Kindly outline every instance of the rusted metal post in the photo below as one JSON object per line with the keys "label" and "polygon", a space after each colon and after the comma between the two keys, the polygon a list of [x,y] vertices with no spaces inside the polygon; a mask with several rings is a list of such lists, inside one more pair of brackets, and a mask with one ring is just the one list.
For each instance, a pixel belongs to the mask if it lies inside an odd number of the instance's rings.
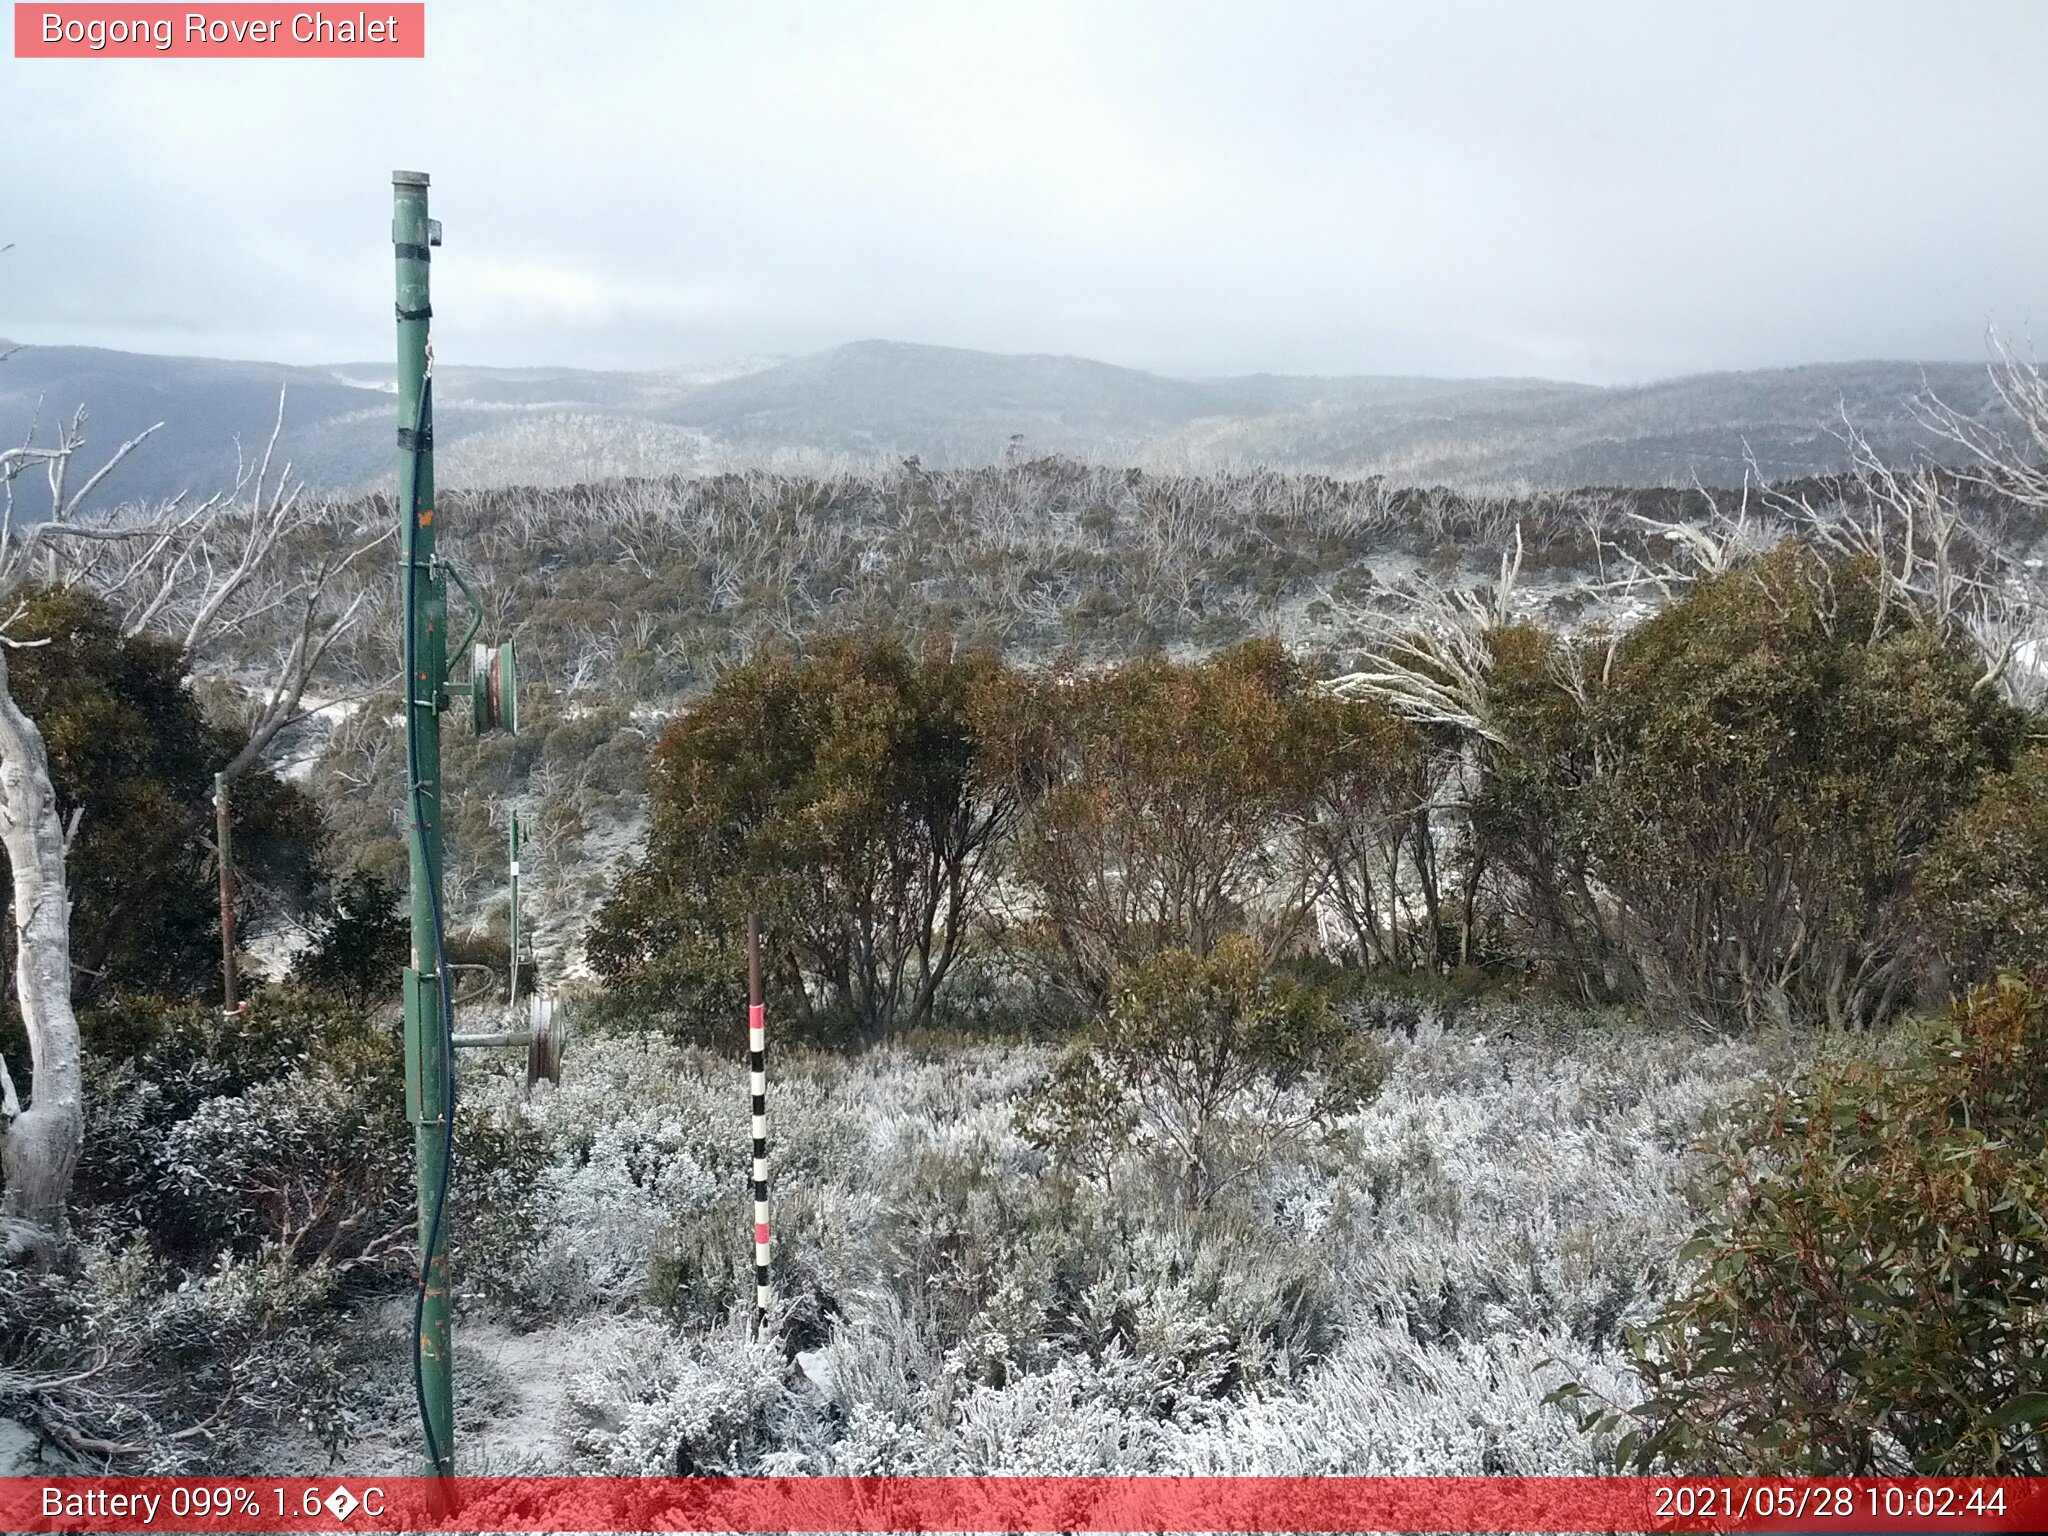
{"label": "rusted metal post", "polygon": [[749,1060],[752,1116],[752,1189],[754,1205],[755,1279],[755,1324],[757,1332],[763,1325],[773,1297],[769,1278],[770,1246],[765,1051],[765,1009],[763,994],[760,917],[750,912],[747,923]]}
{"label": "rusted metal post", "polygon": [[222,973],[224,993],[223,1017],[233,1017],[239,1013],[235,891],[232,861],[230,805],[227,774],[216,772],[214,790],[220,919],[222,942]]}

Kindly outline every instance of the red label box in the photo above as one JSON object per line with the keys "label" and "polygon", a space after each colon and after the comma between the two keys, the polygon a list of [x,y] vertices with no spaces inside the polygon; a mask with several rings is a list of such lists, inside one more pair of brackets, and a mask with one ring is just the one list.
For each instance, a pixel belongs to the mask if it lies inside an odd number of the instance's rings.
{"label": "red label box", "polygon": [[1048,1533],[1185,1531],[1222,1533],[1487,1532],[1975,1533],[2048,1530],[2048,1479],[1940,1478],[1204,1477],[934,1477],[591,1478],[547,1477],[398,1478],[0,1478],[0,1529],[25,1533],[170,1532],[464,1532]]}
{"label": "red label box", "polygon": [[425,53],[425,4],[371,2],[354,6],[258,3],[202,4],[14,4],[14,51],[16,58],[423,58]]}

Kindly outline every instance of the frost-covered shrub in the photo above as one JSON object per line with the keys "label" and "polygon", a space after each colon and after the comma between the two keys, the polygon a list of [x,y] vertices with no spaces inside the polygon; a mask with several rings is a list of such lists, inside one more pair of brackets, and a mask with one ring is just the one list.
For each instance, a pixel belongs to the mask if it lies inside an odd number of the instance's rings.
{"label": "frost-covered shrub", "polygon": [[744,1300],[751,1302],[754,1284],[750,1254],[731,1241],[731,1235],[703,1222],[676,1222],[655,1233],[650,1254],[644,1297],[654,1312],[676,1327],[706,1327],[727,1315]]}
{"label": "frost-covered shrub", "polygon": [[[1324,1135],[1273,1141],[1196,1212],[1179,1200],[1178,1163],[1135,1145],[1100,1171],[1060,1169],[1019,1130],[1019,1107],[1048,1081],[1055,1051],[1025,1044],[886,1049],[856,1059],[771,1053],[770,1117],[777,1342],[802,1356],[801,1377],[776,1350],[754,1361],[732,1328],[751,1302],[747,1098],[743,1060],[623,1032],[585,1037],[559,1090],[538,1090],[521,1120],[546,1156],[533,1193],[534,1241],[504,1276],[521,1316],[574,1315],[577,1347],[607,1339],[564,1408],[563,1470],[673,1470],[677,1448],[698,1468],[827,1472],[1592,1471],[1606,1450],[1542,1397],[1569,1374],[1634,1402],[1621,1334],[1648,1322],[1687,1275],[1674,1256],[1710,1196],[1692,1149],[1700,1129],[1785,1049],[1773,1035],[1714,1042],[1525,999],[1446,1002],[1418,994],[1414,1026],[1382,1036],[1386,1079],[1377,1096],[1327,1120]],[[485,1077],[468,1089],[473,1111],[512,1115],[517,1083]]]}
{"label": "frost-covered shrub", "polygon": [[1264,1162],[1283,1143],[1300,1139],[1373,1095],[1385,1069],[1379,1050],[1341,1018],[1321,993],[1286,975],[1270,974],[1263,951],[1243,935],[1229,935],[1205,955],[1178,948],[1155,954],[1121,979],[1101,1024],[1062,1058],[1047,1085],[1028,1102],[1021,1123],[1027,1137],[1071,1165],[1103,1173],[1135,1143],[1172,1159],[1184,1205],[1197,1210],[1240,1170]]}
{"label": "frost-covered shrub", "polygon": [[[721,1316],[728,1283],[716,1255],[741,1256],[740,1241],[752,1223],[748,1179],[751,1153],[745,1071],[736,1057],[727,1062],[650,1034],[598,1035],[578,1043],[573,1067],[559,1087],[537,1091],[521,1122],[548,1150],[532,1189],[533,1245],[508,1281],[535,1310],[620,1306],[650,1298],[684,1316]],[[828,1061],[778,1067],[778,1090],[771,1105],[778,1201],[795,1221],[802,1213],[802,1192],[814,1177],[842,1186],[857,1173],[858,1126],[831,1085],[838,1069]],[[506,1080],[479,1086],[471,1103],[508,1111],[518,1092]],[[817,1092],[806,1092],[780,1073],[816,1071]]]}
{"label": "frost-covered shrub", "polygon": [[446,1215],[451,1266],[458,1298],[478,1297],[503,1310],[518,1313],[526,1301],[522,1282],[545,1233],[548,1215],[536,1192],[555,1150],[546,1135],[526,1114],[494,1095],[465,1092],[458,1094],[455,1140],[457,1163]]}
{"label": "frost-covered shrub", "polygon": [[[1396,1333],[1361,1329],[1295,1393],[1249,1401],[1214,1425],[1177,1434],[1163,1447],[1161,1470],[1181,1474],[1340,1475],[1578,1475],[1603,1470],[1599,1446],[1577,1433],[1573,1420],[1542,1400],[1564,1371],[1549,1361],[1565,1346],[1543,1335],[1497,1335],[1431,1346]],[[1623,1391],[1626,1376],[1610,1361],[1595,1361],[1588,1368],[1604,1384]]]}
{"label": "frost-covered shrub", "polygon": [[1154,1470],[1167,1423],[1148,1413],[1129,1411],[1143,1391],[1117,1390],[1111,1383],[1128,1360],[1111,1359],[1106,1369],[1063,1360],[1045,1372],[1021,1377],[1002,1390],[972,1385],[956,1399],[947,1435],[946,1471],[953,1473],[1064,1476],[1132,1474]]}
{"label": "frost-covered shrub", "polygon": [[86,1249],[75,1274],[0,1267],[0,1410],[13,1412],[65,1450],[97,1459],[116,1457],[133,1470],[176,1473],[245,1467],[256,1446],[282,1432],[299,1432],[338,1454],[355,1432],[350,1379],[341,1362],[330,1313],[336,1275],[326,1264],[296,1265],[275,1248],[243,1260],[224,1255],[209,1269],[181,1277],[140,1240],[118,1250]]}
{"label": "frost-covered shrub", "polygon": [[[87,1076],[87,1130],[76,1186],[78,1225],[111,1242],[134,1230],[148,1230],[169,1256],[208,1261],[213,1247],[240,1229],[240,1217],[228,1214],[225,1234],[208,1199],[193,1199],[194,1187],[165,1171],[170,1138],[183,1122],[209,1106],[296,1073],[325,1070],[358,1080],[370,1116],[379,1112],[379,1094],[398,1091],[397,1043],[374,1028],[362,1014],[324,998],[266,988],[237,1019],[223,1019],[217,1009],[124,998],[80,1017]],[[326,1148],[323,1156],[341,1155],[342,1148]]]}
{"label": "frost-covered shrub", "polygon": [[590,1342],[568,1387],[564,1406],[574,1447],[589,1458],[591,1471],[613,1475],[739,1474],[759,1470],[761,1457],[788,1430],[788,1420],[802,1411],[783,1383],[780,1355],[772,1339],[750,1338],[740,1326],[726,1326],[709,1335],[685,1340],[654,1323],[617,1325]]}
{"label": "frost-covered shrub", "polygon": [[601,1038],[579,1043],[575,1067],[558,1088],[538,1094],[531,1112],[536,1130],[549,1139],[553,1155],[536,1183],[535,1197],[545,1215],[524,1283],[537,1302],[555,1309],[622,1304],[640,1298],[648,1285],[657,1238],[693,1221],[725,1197],[728,1208],[741,1192],[736,1172],[745,1153],[744,1093],[729,1089],[730,1145],[719,1148],[720,1109],[701,1072],[692,1070],[692,1054],[650,1035]]}
{"label": "frost-covered shrub", "polygon": [[325,1262],[343,1270],[360,1265],[411,1269],[414,1205],[412,1143],[402,1103],[389,1081],[364,1081],[323,1062],[250,1087],[241,1093],[208,1100],[167,1133],[160,1156],[161,1173],[221,1239],[243,1249],[259,1243],[275,1245],[287,1259]]}
{"label": "frost-covered shrub", "polygon": [[1425,1027],[1403,1052],[1383,1096],[1348,1123],[1334,1178],[1296,1191],[1304,1222],[1338,1248],[1330,1261],[1346,1281],[1346,1294],[1425,1342],[1482,1337],[1494,1331],[1551,1331],[1611,1345],[1621,1324],[1646,1322],[1673,1280],[1678,1239],[1695,1222],[1700,1196],[1692,1147],[1698,1128],[1755,1073],[1755,1047],[1746,1043],[1695,1044],[1630,1030],[1588,1032],[1571,1051]]}
{"label": "frost-covered shrub", "polygon": [[[266,989],[236,1021],[213,1010],[127,1003],[94,1014],[86,1030],[89,1122],[76,1225],[83,1242],[75,1269],[38,1277],[0,1275],[0,1332],[7,1335],[0,1372],[23,1412],[58,1442],[132,1468],[245,1469],[255,1444],[274,1447],[277,1436],[337,1446],[352,1433],[341,1353],[349,1344],[348,1309],[381,1289],[399,1291],[414,1273],[415,1218],[411,1129],[405,1120],[398,1040],[336,1002]],[[553,1150],[500,1105],[470,1102],[460,1099],[451,1244],[463,1295],[482,1291],[533,1243],[531,1182]]]}

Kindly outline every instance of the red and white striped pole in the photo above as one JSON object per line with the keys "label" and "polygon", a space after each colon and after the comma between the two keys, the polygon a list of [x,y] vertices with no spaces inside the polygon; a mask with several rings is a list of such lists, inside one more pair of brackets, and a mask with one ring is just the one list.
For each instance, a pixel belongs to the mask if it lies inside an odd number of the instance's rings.
{"label": "red and white striped pole", "polygon": [[770,1239],[765,1053],[765,1010],[763,998],[760,921],[758,914],[748,914],[748,1019],[752,1128],[752,1188],[754,1207],[754,1234],[756,1310],[756,1328],[761,1328],[773,1297],[769,1281]]}

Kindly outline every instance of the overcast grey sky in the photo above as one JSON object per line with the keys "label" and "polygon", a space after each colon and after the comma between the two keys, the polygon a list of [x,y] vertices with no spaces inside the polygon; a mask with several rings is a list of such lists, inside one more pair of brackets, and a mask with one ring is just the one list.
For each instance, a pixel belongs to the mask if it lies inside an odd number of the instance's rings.
{"label": "overcast grey sky", "polygon": [[389,171],[428,169],[448,242],[435,263],[438,354],[451,361],[639,367],[809,351],[864,337],[1084,355],[1183,375],[1251,371],[1542,375],[1610,383],[1699,370],[1863,357],[1978,358],[1992,322],[2029,343],[2048,321],[2048,4],[1707,4],[907,3],[557,4],[429,0],[426,61],[0,61],[0,139],[12,186],[0,223],[0,336],[310,363],[383,357],[390,349]]}

